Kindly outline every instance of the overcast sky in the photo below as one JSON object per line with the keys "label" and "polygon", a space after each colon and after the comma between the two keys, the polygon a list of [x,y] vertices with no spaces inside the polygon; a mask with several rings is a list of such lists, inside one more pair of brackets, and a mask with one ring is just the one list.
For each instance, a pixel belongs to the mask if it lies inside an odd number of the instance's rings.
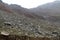
{"label": "overcast sky", "polygon": [[33,8],[46,3],[53,2],[55,0],[3,0],[3,2],[5,2],[9,4],[16,4],[20,5],[25,8]]}

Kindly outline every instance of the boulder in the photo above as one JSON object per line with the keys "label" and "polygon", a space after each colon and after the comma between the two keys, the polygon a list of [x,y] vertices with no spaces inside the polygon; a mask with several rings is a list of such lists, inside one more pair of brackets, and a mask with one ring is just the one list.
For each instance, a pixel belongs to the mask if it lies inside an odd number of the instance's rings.
{"label": "boulder", "polygon": [[12,23],[8,22],[4,22],[4,25],[8,26],[12,26]]}
{"label": "boulder", "polygon": [[8,32],[4,31],[3,32],[2,30],[1,35],[8,36],[10,34]]}

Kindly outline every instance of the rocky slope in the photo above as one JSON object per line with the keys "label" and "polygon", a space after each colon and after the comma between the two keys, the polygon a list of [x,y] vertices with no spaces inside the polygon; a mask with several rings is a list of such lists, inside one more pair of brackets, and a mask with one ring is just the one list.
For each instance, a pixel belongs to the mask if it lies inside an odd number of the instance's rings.
{"label": "rocky slope", "polygon": [[[0,10],[0,22],[1,20],[0,25],[0,32],[2,35],[6,35],[5,34],[6,31],[8,33],[6,34],[13,35],[25,36],[32,37],[48,37],[46,38],[50,37],[48,38],[55,37],[59,37],[60,33],[60,26],[59,28],[60,24],[58,23],[52,23],[48,21],[45,21],[41,19],[34,19],[27,17],[23,15],[20,15],[16,13],[9,13],[5,11]],[[2,31],[4,34],[1,33]],[[5,31],[5,32],[4,32],[4,31]]]}
{"label": "rocky slope", "polygon": [[[52,40],[52,39],[55,40],[56,37],[56,40],[59,39],[60,36],[60,23],[57,22],[50,22],[50,21],[48,21],[46,19],[48,19],[49,17],[48,18],[42,18],[42,16],[38,16],[40,19],[37,18],[37,15],[34,14],[32,15],[32,14],[30,14],[31,12],[28,11],[28,12],[27,11],[22,11],[26,9],[21,8],[18,6],[20,9],[17,9],[15,10],[8,6],[7,4],[3,3],[0,2],[0,4],[1,6],[0,6],[0,39],[3,40],[5,39],[8,40],[9,38],[11,38],[10,40],[20,40],[21,39],[21,40]],[[19,13],[23,13],[23,15]],[[14,5],[14,7],[17,7]],[[20,11],[20,9],[23,9]],[[19,10],[19,11],[16,11],[16,10]],[[53,19],[53,18],[50,18]],[[17,35],[17,36],[14,36]],[[30,15],[28,16],[28,15]],[[11,37],[10,36],[11,35]],[[26,36],[28,36],[26,37]],[[2,8],[1,8],[2,7]],[[15,11],[16,11],[16,12]],[[19,11],[20,11],[20,12]],[[33,18],[32,18],[33,17]],[[40,18],[41,17],[41,18]],[[13,36],[12,36],[13,35]],[[12,38],[11,37],[12,37]],[[16,38],[15,38],[16,37]],[[2,38],[2,39],[1,38]],[[8,39],[7,39],[8,38]],[[14,39],[13,38],[14,38]],[[18,39],[19,38],[19,39]]]}

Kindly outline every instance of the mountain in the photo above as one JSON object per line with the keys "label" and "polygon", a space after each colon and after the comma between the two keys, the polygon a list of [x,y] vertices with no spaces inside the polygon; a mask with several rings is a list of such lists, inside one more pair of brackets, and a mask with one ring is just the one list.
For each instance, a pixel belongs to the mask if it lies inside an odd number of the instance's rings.
{"label": "mountain", "polygon": [[36,8],[30,9],[32,10],[38,15],[50,15],[51,16],[60,15],[60,1],[55,1],[50,3],[49,3],[39,6]]}
{"label": "mountain", "polygon": [[[15,4],[10,4],[12,5],[8,5],[10,9],[11,9],[15,12],[21,15],[24,15],[30,18],[41,18],[41,16],[36,15],[33,11],[32,13],[29,9],[27,9]],[[42,18],[43,18],[44,17],[42,17]]]}
{"label": "mountain", "polygon": [[[37,40],[35,39],[39,40],[42,39],[40,40],[45,40],[56,39],[54,38],[58,39],[60,36],[60,21],[59,23],[60,19],[59,19],[60,17],[58,16],[50,16],[52,15],[48,16],[42,15],[37,15],[38,11],[37,13],[38,9],[36,12],[36,14],[34,10],[32,11],[28,9],[27,9],[15,4],[8,5],[8,4],[1,2],[0,3],[0,39],[4,40],[2,39],[6,40],[5,39],[7,40],[8,38],[10,40],[12,37],[12,40],[20,40],[21,39],[22,40],[31,40],[29,39],[33,40]],[[40,14],[43,14],[40,12],[39,10]],[[57,18],[58,20],[56,20]],[[49,20],[49,21],[48,22],[48,20]],[[51,23],[51,21],[52,21],[52,22]],[[54,21],[54,22],[53,23],[53,21]],[[55,21],[56,21],[56,22],[55,23]],[[18,37],[17,38],[17,36],[18,36]],[[20,37],[21,37],[22,38],[20,38]],[[14,39],[14,38],[15,38],[16,39]],[[19,38],[19,39],[18,39],[18,38]]]}
{"label": "mountain", "polygon": [[14,12],[18,13],[20,15],[24,15],[28,17],[35,18],[34,16],[36,15],[34,15],[30,12],[27,10],[29,9],[23,8],[21,6],[14,4],[9,5],[5,3],[1,2],[0,5],[0,9],[8,12],[12,12],[10,13]]}
{"label": "mountain", "polygon": [[30,11],[35,13],[36,15],[41,16],[46,20],[54,22],[60,22],[60,1],[55,1],[50,3],[49,3],[42,5],[41,5],[36,8],[34,8],[30,9]]}
{"label": "mountain", "polygon": [[6,8],[6,5],[9,5],[2,2],[0,2],[0,9],[8,12],[12,12],[12,10],[7,6]]}

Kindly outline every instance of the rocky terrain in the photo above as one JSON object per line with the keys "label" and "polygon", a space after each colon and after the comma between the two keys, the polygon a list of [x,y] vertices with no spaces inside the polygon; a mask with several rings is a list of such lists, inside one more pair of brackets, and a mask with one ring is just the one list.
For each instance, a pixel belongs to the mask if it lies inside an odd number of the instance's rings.
{"label": "rocky terrain", "polygon": [[[35,12],[33,12],[28,9],[23,8],[18,5],[14,4],[10,5],[6,4],[1,1],[0,2],[0,40],[60,40],[60,16],[58,16],[52,15],[54,16],[50,15],[51,16],[44,15],[40,16],[42,15],[36,15]],[[41,13],[41,12],[40,11],[40,13]]]}

